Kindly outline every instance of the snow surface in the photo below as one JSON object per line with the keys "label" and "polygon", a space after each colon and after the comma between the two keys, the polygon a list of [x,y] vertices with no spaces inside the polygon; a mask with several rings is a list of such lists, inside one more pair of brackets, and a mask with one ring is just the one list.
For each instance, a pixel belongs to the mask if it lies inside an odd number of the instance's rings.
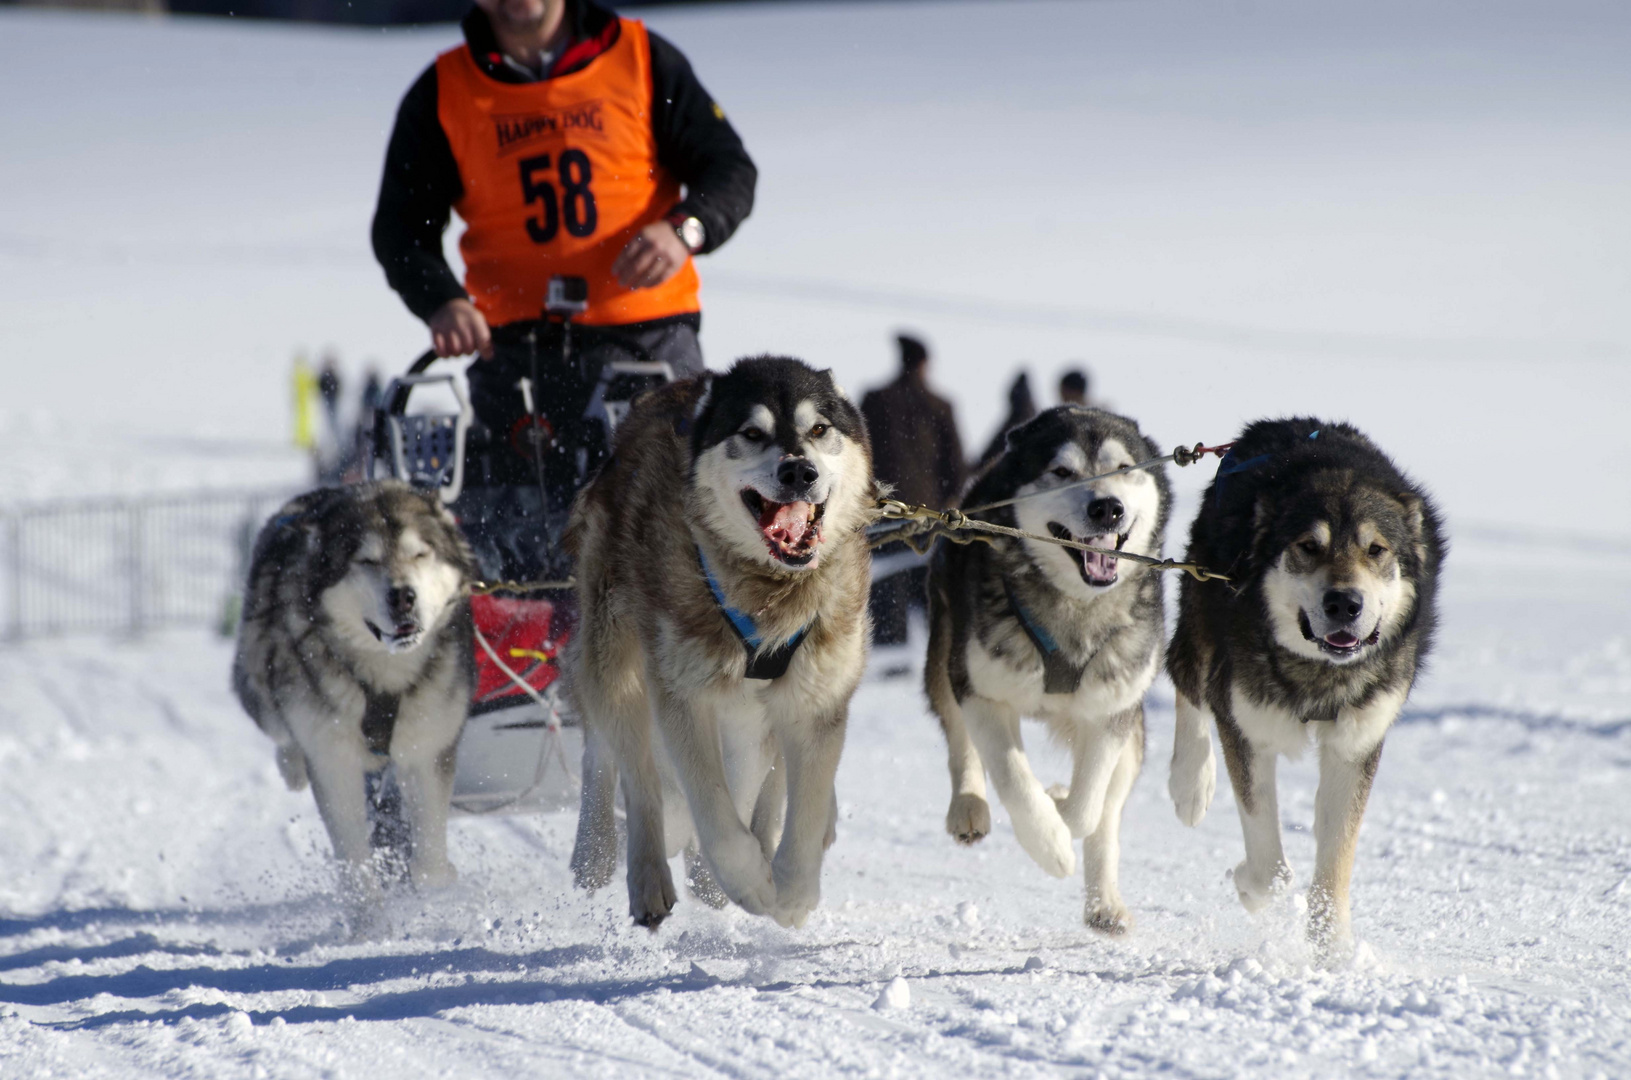
{"label": "snow surface", "polygon": [[[925,328],[972,445],[995,424],[1014,361],[1029,357],[1040,390],[1073,357],[1163,442],[1225,439],[1248,418],[1295,409],[1355,419],[1438,493],[1452,535],[1441,648],[1388,746],[1361,838],[1353,893],[1360,956],[1338,973],[1311,970],[1294,898],[1260,918],[1244,914],[1225,875],[1242,850],[1227,785],[1199,829],[1179,825],[1164,792],[1172,723],[1170,685],[1151,692],[1148,762],[1127,811],[1122,880],[1139,928],[1116,942],[1081,927],[1081,883],[1050,880],[1019,851],[999,806],[993,836],[967,851],[944,835],[944,747],[914,681],[882,674],[920,657],[881,651],[855,703],[821,908],[801,933],[685,901],[656,937],[629,927],[620,885],[588,898],[569,889],[570,814],[456,819],[450,842],[462,880],[444,895],[397,898],[390,942],[347,943],[328,889],[327,848],[310,796],[283,790],[267,744],[229,696],[229,645],[201,634],[33,643],[0,650],[0,1076],[720,1075],[1622,1076],[1631,1074],[1631,491],[1620,466],[1631,449],[1631,262],[1631,10],[1618,3],[1143,3],[946,3],[726,6],[649,11],[649,20],[683,47],[742,130],[763,172],[759,208],[736,240],[704,265],[710,360],[773,348],[834,366],[854,390],[885,376],[891,327]],[[398,96],[453,30],[370,32],[0,11],[0,328],[10,392],[0,402],[0,498],[297,481],[305,465],[283,445],[290,353],[334,344],[350,363],[405,364],[423,340],[372,264],[365,236],[383,143]],[[1303,882],[1311,869],[1313,766],[1281,773],[1288,853]],[[1175,547],[1206,468],[1181,472]],[[1039,771],[1063,780],[1062,757],[1037,744]]]}

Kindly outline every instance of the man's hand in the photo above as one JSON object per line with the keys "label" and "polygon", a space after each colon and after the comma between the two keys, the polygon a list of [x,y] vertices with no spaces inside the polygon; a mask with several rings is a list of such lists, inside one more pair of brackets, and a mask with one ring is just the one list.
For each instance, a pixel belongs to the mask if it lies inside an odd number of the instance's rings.
{"label": "man's hand", "polygon": [[493,353],[489,327],[483,315],[470,301],[462,298],[455,298],[447,302],[432,315],[428,323],[432,337],[433,349],[438,357],[445,358],[464,356],[474,352],[484,359],[490,359]]}
{"label": "man's hand", "polygon": [[664,220],[648,224],[632,239],[615,260],[612,271],[625,287],[632,289],[650,288],[666,282],[685,265],[690,253],[671,225]]}

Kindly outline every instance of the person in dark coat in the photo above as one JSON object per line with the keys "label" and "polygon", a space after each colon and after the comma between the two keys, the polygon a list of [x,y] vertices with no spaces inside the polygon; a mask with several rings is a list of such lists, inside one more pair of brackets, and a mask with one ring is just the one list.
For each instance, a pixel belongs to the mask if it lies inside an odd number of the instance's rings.
{"label": "person in dark coat", "polygon": [[975,471],[982,470],[999,456],[1006,447],[1006,433],[1023,424],[1037,415],[1037,410],[1028,379],[1028,373],[1022,370],[1011,385],[1008,393],[1009,407],[1008,413],[975,465]]}
{"label": "person in dark coat", "polygon": [[[902,371],[894,382],[867,393],[860,404],[872,444],[875,475],[894,488],[894,497],[906,502],[942,509],[955,504],[965,480],[966,464],[952,405],[927,388],[928,350],[922,341],[912,335],[897,336]],[[926,568],[920,565],[874,581],[871,600],[875,644],[900,644],[906,642],[908,608],[926,605]],[[880,555],[908,549],[898,543],[880,550]]]}

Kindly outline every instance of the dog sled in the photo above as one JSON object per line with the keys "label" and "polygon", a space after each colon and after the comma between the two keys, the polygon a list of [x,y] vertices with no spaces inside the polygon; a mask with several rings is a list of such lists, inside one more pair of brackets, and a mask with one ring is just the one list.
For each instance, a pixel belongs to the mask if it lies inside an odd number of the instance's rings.
{"label": "dog sled", "polygon": [[[533,371],[515,386],[519,419],[505,431],[492,431],[477,418],[462,372],[428,351],[387,386],[375,415],[367,475],[388,475],[438,493],[472,546],[483,581],[471,598],[476,683],[458,752],[452,805],[467,814],[576,808],[583,732],[562,696],[560,656],[576,627],[577,606],[562,540],[572,498],[609,452],[612,436],[636,396],[674,379],[669,364],[653,360],[635,343],[572,323],[573,302],[552,284],[550,312],[556,317],[525,330]],[[575,345],[582,378],[546,387],[538,374],[546,366],[572,369]]]}

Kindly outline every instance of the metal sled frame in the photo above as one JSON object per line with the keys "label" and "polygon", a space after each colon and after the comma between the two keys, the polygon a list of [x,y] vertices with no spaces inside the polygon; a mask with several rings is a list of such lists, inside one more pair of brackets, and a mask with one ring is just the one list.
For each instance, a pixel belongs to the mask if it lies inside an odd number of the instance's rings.
{"label": "metal sled frame", "polygon": [[[453,373],[423,374],[437,356],[429,350],[415,361],[407,373],[390,381],[376,416],[374,447],[386,442],[390,449],[390,461],[393,475],[414,485],[436,489],[444,506],[455,502],[463,488],[466,440],[474,416],[467,392]],[[438,383],[447,383],[459,405],[458,413],[429,413],[410,415],[404,410],[414,387]],[[366,472],[370,480],[375,478],[376,454],[369,453]]]}

